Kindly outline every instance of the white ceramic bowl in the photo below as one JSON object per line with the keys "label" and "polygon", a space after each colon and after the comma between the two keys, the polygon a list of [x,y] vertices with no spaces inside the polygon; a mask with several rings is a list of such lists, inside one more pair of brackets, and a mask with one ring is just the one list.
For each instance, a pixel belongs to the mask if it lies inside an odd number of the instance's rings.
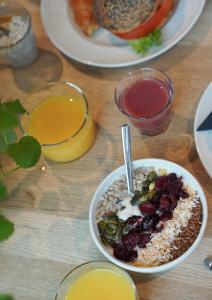
{"label": "white ceramic bowl", "polygon": [[145,167],[164,168],[169,172],[175,172],[179,176],[183,176],[183,182],[187,184],[197,191],[201,201],[203,213],[203,218],[200,230],[198,235],[196,239],[189,249],[185,252],[179,257],[172,261],[168,263],[153,267],[137,267],[123,262],[117,259],[108,252],[106,248],[102,243],[99,236],[96,219],[96,207],[102,196],[113,182],[121,177],[121,175],[125,174],[125,166],[123,165],[112,172],[101,182],[93,196],[90,208],[89,215],[89,222],[91,234],[94,241],[96,245],[105,257],[118,266],[131,271],[142,273],[152,273],[163,272],[168,270],[176,266],[191,254],[194,249],[196,248],[200,241],[203,236],[206,226],[207,222],[208,212],[207,203],[205,195],[200,185],[197,181],[192,174],[182,167],[172,162],[166,160],[156,159],[143,159],[139,160],[133,161],[133,168],[137,168],[142,166]]}

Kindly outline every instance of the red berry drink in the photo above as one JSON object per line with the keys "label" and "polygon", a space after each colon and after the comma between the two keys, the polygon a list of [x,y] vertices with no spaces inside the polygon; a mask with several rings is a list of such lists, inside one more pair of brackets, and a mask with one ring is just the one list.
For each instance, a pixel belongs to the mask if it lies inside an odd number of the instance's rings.
{"label": "red berry drink", "polygon": [[144,68],[134,73],[130,73],[128,78],[124,78],[119,84],[116,90],[116,102],[120,110],[129,117],[134,126],[138,128],[143,134],[152,135],[159,134],[167,128],[170,121],[172,99],[173,97],[173,89],[171,81],[166,74],[151,68]]}

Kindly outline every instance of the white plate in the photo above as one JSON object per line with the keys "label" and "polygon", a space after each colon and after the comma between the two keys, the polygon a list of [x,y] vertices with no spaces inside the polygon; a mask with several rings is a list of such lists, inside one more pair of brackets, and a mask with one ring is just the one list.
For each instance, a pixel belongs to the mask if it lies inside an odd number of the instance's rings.
{"label": "white plate", "polygon": [[144,167],[154,167],[156,170],[165,168],[168,172],[168,173],[175,172],[178,176],[182,176],[184,184],[189,186],[197,192],[200,198],[202,204],[203,212],[203,219],[200,231],[196,239],[189,249],[181,255],[181,256],[170,262],[165,264],[153,267],[139,267],[128,264],[120,261],[114,257],[102,243],[100,239],[96,221],[96,208],[98,204],[102,199],[101,198],[108,188],[115,180],[119,179],[122,175],[126,173],[125,166],[123,165],[111,172],[100,184],[93,195],[89,211],[89,224],[92,237],[96,245],[103,255],[113,263],[117,265],[122,268],[135,272],[144,273],[152,273],[163,272],[175,267],[190,255],[197,246],[201,239],[204,233],[206,227],[208,214],[207,203],[204,192],[198,182],[193,175],[181,166],[174,163],[170,161],[159,159],[152,159],[142,159],[133,161],[133,168]]}
{"label": "white plate", "polygon": [[103,67],[122,67],[136,64],[150,60],[162,54],[178,43],[191,29],[198,19],[204,7],[206,0],[179,0],[176,10],[173,15],[163,28],[162,31],[164,40],[162,46],[153,48],[146,56],[140,56],[133,51],[130,46],[126,45],[126,41],[119,39],[103,29],[99,30],[94,36],[95,37],[88,38],[82,34],[75,24],[73,18],[70,14],[70,10],[68,6],[67,0],[42,0],[41,7],[41,15],[46,32],[53,43],[59,50],[69,57],[79,62],[89,65]]}
{"label": "white plate", "polygon": [[206,89],[203,94],[200,100],[196,111],[194,123],[194,135],[196,147],[201,161],[206,170],[212,179],[212,130],[202,131],[198,131],[196,130],[200,125],[206,118],[212,110],[212,82],[211,82]]}

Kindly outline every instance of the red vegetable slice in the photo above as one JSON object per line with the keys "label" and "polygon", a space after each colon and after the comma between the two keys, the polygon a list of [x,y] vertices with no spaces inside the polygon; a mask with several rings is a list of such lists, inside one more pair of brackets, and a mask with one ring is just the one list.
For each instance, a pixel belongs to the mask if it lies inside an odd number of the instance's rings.
{"label": "red vegetable slice", "polygon": [[153,31],[157,28],[162,26],[167,19],[173,8],[175,1],[176,0],[163,0],[162,4],[161,5],[153,15],[152,17],[145,22],[141,24],[135,29],[131,31],[122,33],[113,33],[123,39],[125,39],[130,40],[139,38],[147,35]]}

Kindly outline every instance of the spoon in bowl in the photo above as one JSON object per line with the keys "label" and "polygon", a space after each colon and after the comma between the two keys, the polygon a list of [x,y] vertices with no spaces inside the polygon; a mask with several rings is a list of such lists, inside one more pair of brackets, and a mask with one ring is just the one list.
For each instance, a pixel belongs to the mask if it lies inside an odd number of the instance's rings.
{"label": "spoon in bowl", "polygon": [[130,128],[128,124],[123,124],[121,127],[122,140],[124,159],[126,171],[127,182],[128,194],[132,196],[134,194],[133,181],[132,170],[131,151],[131,141],[130,132]]}

